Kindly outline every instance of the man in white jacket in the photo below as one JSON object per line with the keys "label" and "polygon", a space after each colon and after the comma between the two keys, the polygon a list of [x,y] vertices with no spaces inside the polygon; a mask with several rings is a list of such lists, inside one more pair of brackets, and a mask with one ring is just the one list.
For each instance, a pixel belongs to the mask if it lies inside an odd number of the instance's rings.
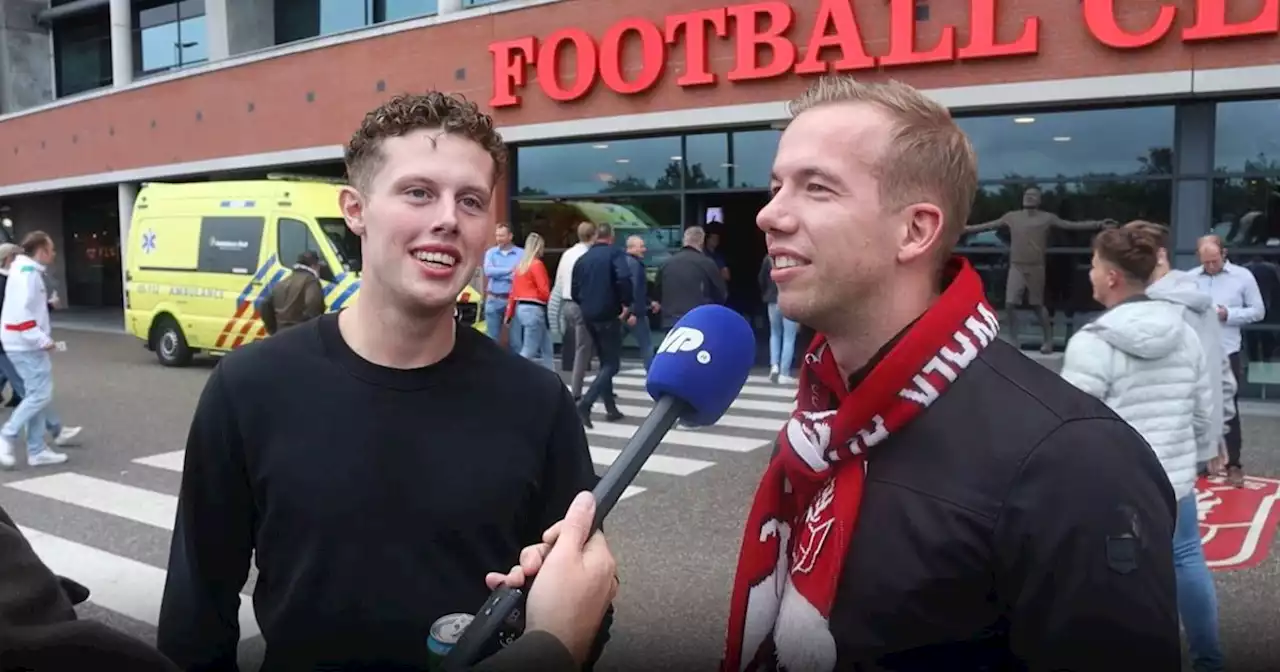
{"label": "man in white jacket", "polygon": [[22,377],[25,389],[23,399],[0,430],[0,467],[12,468],[15,464],[14,450],[19,435],[25,427],[29,466],[59,465],[67,460],[67,455],[53,451],[45,442],[46,410],[52,401],[53,387],[50,353],[56,347],[51,335],[47,294],[42,275],[56,256],[55,244],[46,233],[37,231],[27,235],[22,242],[23,253],[16,257],[11,266],[0,316],[0,342],[18,374]]}
{"label": "man in white jacket", "polygon": [[1105,402],[1145,438],[1163,465],[1178,501],[1173,547],[1179,613],[1185,629],[1195,672],[1214,672],[1223,669],[1219,638],[1215,588],[1203,554],[1194,486],[1198,456],[1216,452],[1222,440],[1221,419],[1214,420],[1215,398],[1223,389],[1210,383],[1213,372],[1221,370],[1220,353],[1207,358],[1182,302],[1154,300],[1147,286],[1156,269],[1168,235],[1144,222],[1133,222],[1118,229],[1106,230],[1095,239],[1093,264],[1090,274],[1095,299],[1109,310],[1081,330],[1067,344],[1062,374],[1067,381]]}

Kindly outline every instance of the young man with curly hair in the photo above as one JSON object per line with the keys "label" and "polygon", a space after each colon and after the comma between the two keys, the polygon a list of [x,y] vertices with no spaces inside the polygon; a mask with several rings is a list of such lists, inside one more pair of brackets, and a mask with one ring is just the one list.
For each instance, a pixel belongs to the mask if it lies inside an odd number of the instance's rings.
{"label": "young man with curly hair", "polygon": [[[360,297],[352,307],[297,326],[228,355],[209,378],[191,426],[158,634],[159,648],[185,670],[235,670],[242,595],[251,559],[260,568],[252,600],[267,646],[262,670],[369,669],[425,669],[429,627],[442,615],[475,611],[488,596],[485,571],[506,566],[564,514],[574,496],[596,482],[585,436],[569,393],[554,373],[501,348],[484,334],[458,326],[453,318],[456,297],[476,270],[495,225],[495,189],[506,159],[505,146],[490,117],[463,99],[434,92],[396,97],[367,115],[344,152],[349,181],[339,199],[347,224],[361,239],[364,263]],[[558,651],[580,665],[599,650]]]}

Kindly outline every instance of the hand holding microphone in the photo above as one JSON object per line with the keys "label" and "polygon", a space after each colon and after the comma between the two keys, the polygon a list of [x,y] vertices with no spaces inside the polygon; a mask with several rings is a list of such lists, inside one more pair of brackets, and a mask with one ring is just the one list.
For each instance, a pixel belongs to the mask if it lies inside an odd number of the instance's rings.
{"label": "hand holding microphone", "polygon": [[526,548],[521,555],[521,563],[508,574],[490,573],[485,580],[491,590],[504,585],[514,588],[524,588],[526,576],[539,575],[539,581],[528,593],[526,604],[526,631],[544,631],[561,641],[580,666],[587,661],[596,634],[607,610],[617,593],[616,562],[602,534],[591,530],[596,507],[592,494],[584,491],[575,498],[564,519],[545,534],[543,544]]}
{"label": "hand holding microphone", "polygon": [[[676,421],[692,427],[713,425],[726,412],[745,384],[755,356],[754,334],[743,316],[723,306],[711,304],[692,309],[668,332],[652,361],[645,388],[656,404],[592,492],[595,509],[585,530],[579,522],[586,512],[576,501],[567,518],[544,534],[543,543],[523,549],[519,564],[506,575],[490,573],[485,580],[493,592],[444,659],[444,670],[466,670],[493,649],[492,641],[513,615],[526,605],[526,627],[536,629],[538,619],[563,631],[565,637],[553,632],[568,646],[579,646],[580,635],[588,638],[588,649],[605,611],[588,611],[595,621],[553,613],[557,591],[579,590],[584,595],[600,596],[598,568],[613,565],[598,558],[609,551],[598,533],[601,523]],[[542,581],[553,583],[549,589],[535,588]],[[556,553],[563,543],[570,547]],[[547,597],[533,597],[548,590]],[[530,578],[539,574],[538,583]]]}

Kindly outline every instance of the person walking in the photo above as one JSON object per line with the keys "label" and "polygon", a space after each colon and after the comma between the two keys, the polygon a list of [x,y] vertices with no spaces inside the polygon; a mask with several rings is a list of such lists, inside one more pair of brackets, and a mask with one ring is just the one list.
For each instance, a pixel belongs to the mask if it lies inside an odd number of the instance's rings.
{"label": "person walking", "polygon": [[1216,672],[1223,669],[1222,650],[1218,642],[1218,605],[1213,583],[1201,544],[1195,489],[1197,455],[1216,450],[1222,439],[1221,424],[1214,426],[1214,388],[1211,374],[1222,362],[1207,359],[1195,331],[1187,321],[1183,304],[1151,299],[1146,286],[1155,273],[1165,236],[1138,222],[1098,233],[1093,245],[1093,267],[1088,271],[1094,299],[1108,310],[1070,338],[1063,361],[1062,378],[1104,402],[1142,434],[1160,459],[1179,504],[1173,539],[1173,565],[1177,578],[1178,610],[1184,624],[1196,672]]}
{"label": "person walking", "polygon": [[798,327],[796,322],[785,317],[778,306],[778,292],[776,283],[772,279],[773,262],[771,256],[765,255],[758,276],[762,302],[766,305],[770,328],[770,381],[791,386],[798,381],[791,375],[794,359],[794,350]]}
{"label": "person walking", "polygon": [[613,245],[614,240],[612,226],[606,223],[598,224],[597,234],[594,244],[574,265],[572,281],[572,295],[582,310],[583,320],[601,364],[599,372],[576,406],[584,427],[592,428],[591,410],[596,400],[603,400],[609,421],[613,422],[626,417],[618,410],[613,388],[613,379],[621,367],[622,324],[633,328],[637,321],[633,308],[632,278],[623,250]]}
{"label": "person walking", "polygon": [[530,233],[526,239],[522,257],[515,267],[510,295],[504,319],[512,332],[519,330],[522,346],[519,352],[524,358],[532,360],[537,359],[549,370],[554,370],[553,357],[553,348],[547,312],[551,289],[549,275],[542,259],[545,249],[545,241],[539,233]]}
{"label": "person walking", "polygon": [[1237,385],[1237,390],[1231,401],[1233,412],[1227,426],[1226,444],[1228,457],[1226,471],[1228,483],[1237,488],[1244,487],[1244,474],[1241,456],[1243,439],[1238,404],[1238,389],[1246,382],[1240,354],[1243,342],[1241,327],[1264,319],[1266,310],[1257,281],[1250,271],[1227,260],[1227,249],[1219,236],[1209,235],[1198,239],[1197,253],[1201,266],[1191,271],[1201,291],[1211,296],[1215,305],[1215,312],[1221,325],[1221,345],[1228,356]]}
{"label": "person walking", "polygon": [[[60,416],[51,402],[46,408],[44,415],[47,434],[52,438],[56,447],[63,447],[75,445],[83,427],[75,426],[64,426]],[[4,352],[0,342],[0,377],[7,381],[11,389],[11,397],[6,405],[14,409],[20,404],[25,392],[25,385],[12,362]],[[0,298],[4,297],[7,286],[9,272],[16,257],[22,253],[22,248],[16,244],[5,243],[0,245]],[[46,278],[46,274],[41,274],[42,282]]]}
{"label": "person walking", "polygon": [[268,334],[274,335],[280,331],[323,315],[326,309],[320,275],[321,259],[315,251],[308,250],[300,253],[291,273],[273,286],[261,306],[260,313]]}
{"label": "person walking", "polygon": [[642,237],[633,235],[628,238],[626,244],[626,259],[633,287],[633,304],[636,308],[636,325],[626,327],[623,332],[631,334],[634,339],[646,372],[648,371],[654,355],[651,327],[649,317],[660,309],[660,302],[649,300],[647,272],[643,261],[648,249]]}
{"label": "person walking", "polygon": [[[562,359],[569,358],[571,362],[571,374],[569,388],[575,401],[581,399],[586,374],[593,356],[594,344],[584,322],[581,307],[573,290],[572,281],[575,265],[595,242],[597,234],[597,224],[585,220],[578,225],[576,232],[579,241],[563,253],[558,262],[552,296],[559,296],[559,309],[550,307],[549,313],[558,313],[561,333],[571,338],[572,348],[562,346]],[[567,337],[565,343],[571,342]]]}
{"label": "person walking", "polygon": [[683,247],[672,255],[659,269],[655,281],[664,326],[669,327],[677,322],[692,309],[708,303],[722,304],[727,300],[728,292],[726,282],[714,260],[702,251],[706,238],[704,228],[692,225],[683,233]]}

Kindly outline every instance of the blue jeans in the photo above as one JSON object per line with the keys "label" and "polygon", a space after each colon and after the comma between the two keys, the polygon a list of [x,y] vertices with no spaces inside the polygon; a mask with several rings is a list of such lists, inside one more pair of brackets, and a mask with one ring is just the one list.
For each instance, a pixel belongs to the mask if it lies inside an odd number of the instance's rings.
{"label": "blue jeans", "polygon": [[1195,492],[1179,500],[1173,547],[1179,613],[1186,635],[1195,672],[1216,672],[1224,669],[1222,652],[1219,639],[1218,610],[1215,586],[1204,556],[1199,528]]}
{"label": "blue jeans", "polygon": [[654,348],[652,342],[652,334],[649,321],[647,315],[638,315],[636,326],[632,327],[624,327],[626,333],[630,333],[634,338],[639,352],[642,358],[644,368],[647,373],[654,356]]}
{"label": "blue jeans", "polygon": [[547,368],[554,371],[552,338],[547,320],[547,309],[543,306],[531,304],[517,304],[511,332],[513,340],[516,332],[520,332],[523,345],[519,351],[522,357],[532,360],[536,358]]}
{"label": "blue jeans", "polygon": [[[20,375],[18,374],[11,361],[4,353],[0,352],[0,379],[7,381],[10,385],[15,395],[20,398],[25,397],[25,386]],[[46,427],[50,435],[56,437],[63,430],[63,424],[55,408],[50,404],[45,410]],[[1,387],[4,382],[0,382]]]}
{"label": "blue jeans", "polygon": [[783,316],[777,303],[768,303],[767,308],[770,326],[770,362],[771,368],[778,368],[781,375],[791,376],[791,371],[794,360],[794,349],[798,328],[798,323]]}
{"label": "blue jeans", "polygon": [[16,351],[6,353],[23,383],[22,400],[0,430],[0,435],[12,440],[16,438],[22,430],[26,429],[28,454],[35,455],[44,450],[47,424],[47,410],[52,400],[53,388],[50,357],[47,351]]}
{"label": "blue jeans", "polygon": [[[486,324],[486,333],[491,339],[498,340],[506,313],[507,299],[498,299],[486,298],[484,305],[484,316]],[[521,348],[521,338],[520,329],[513,326],[509,331],[509,346],[512,351],[519,352]]]}

